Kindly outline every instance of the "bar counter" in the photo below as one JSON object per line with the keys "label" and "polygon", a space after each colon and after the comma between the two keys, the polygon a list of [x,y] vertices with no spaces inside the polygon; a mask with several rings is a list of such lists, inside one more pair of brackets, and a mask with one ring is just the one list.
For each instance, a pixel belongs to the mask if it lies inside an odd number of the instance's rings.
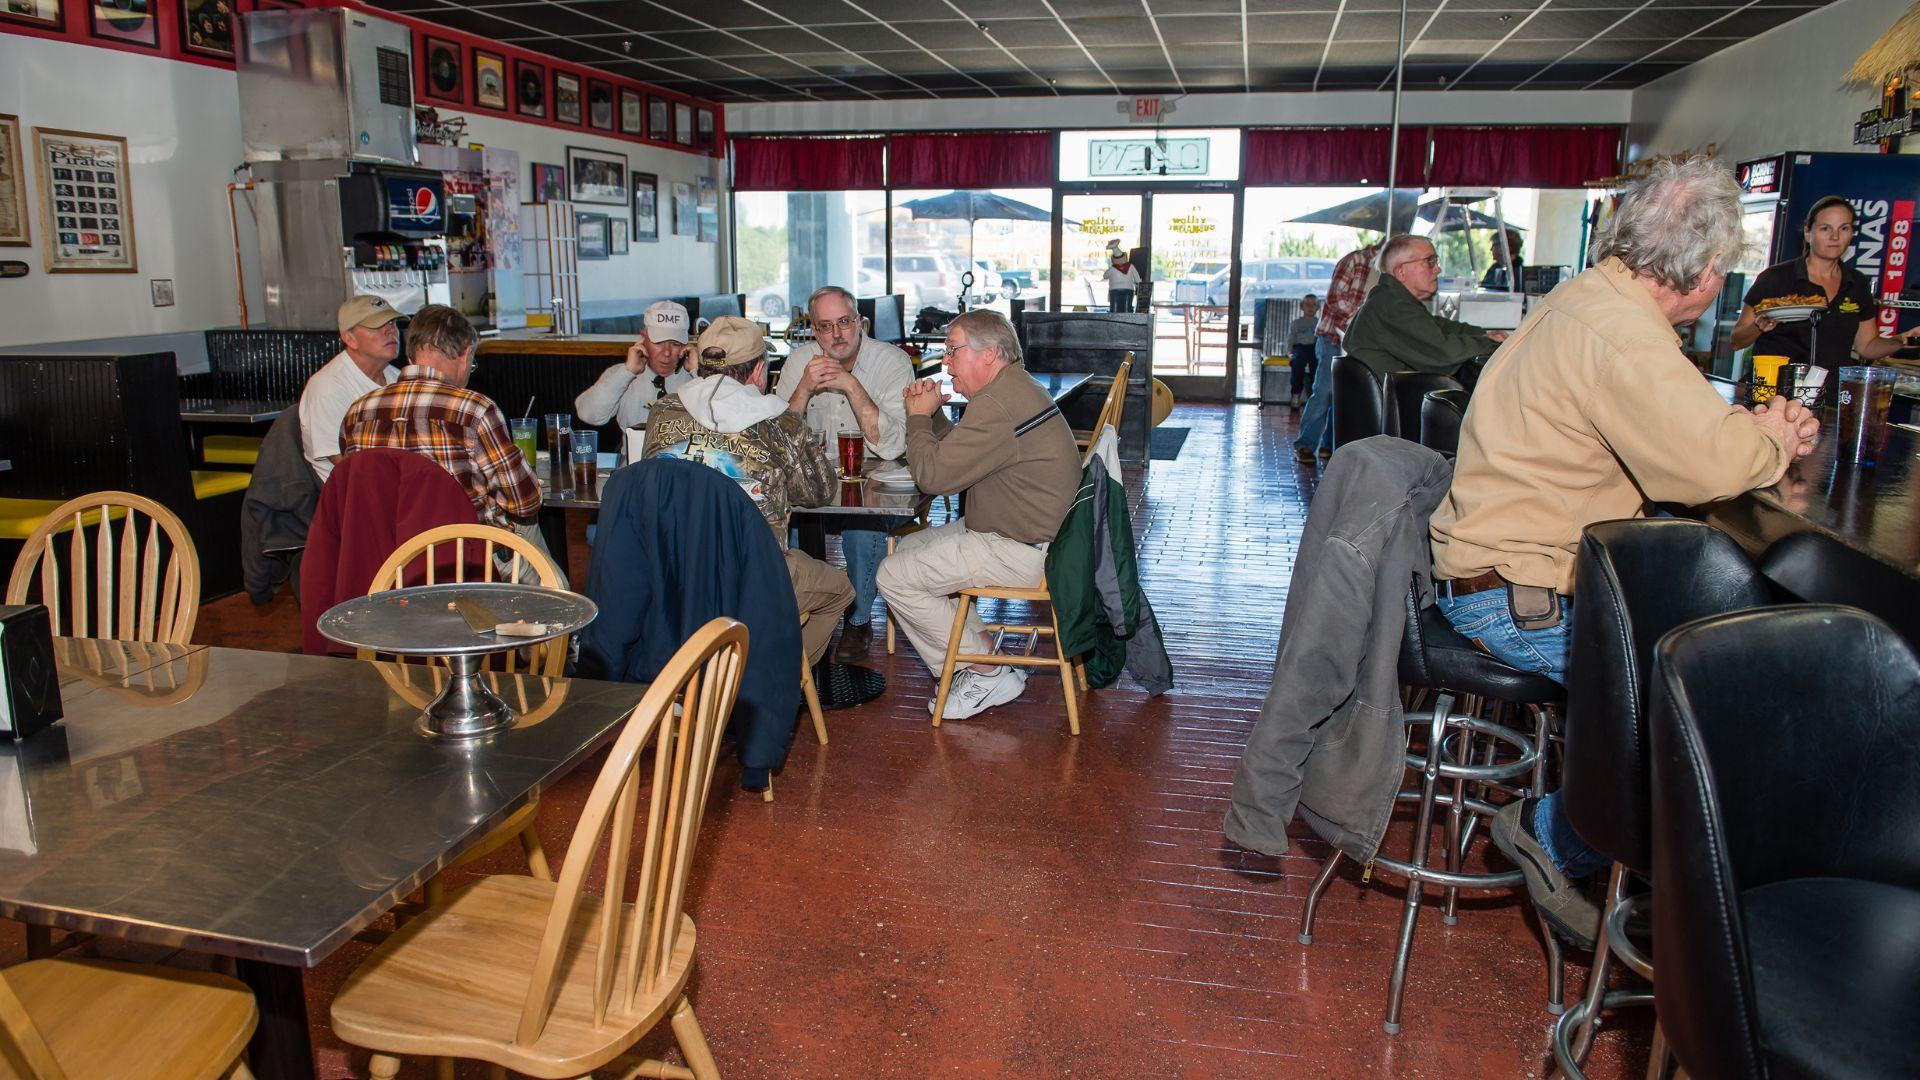
{"label": "bar counter", "polygon": [[611,362],[623,358],[634,343],[636,337],[626,334],[582,334],[558,337],[545,328],[528,328],[505,331],[481,339],[476,354],[482,358],[510,356],[541,356],[602,357]]}

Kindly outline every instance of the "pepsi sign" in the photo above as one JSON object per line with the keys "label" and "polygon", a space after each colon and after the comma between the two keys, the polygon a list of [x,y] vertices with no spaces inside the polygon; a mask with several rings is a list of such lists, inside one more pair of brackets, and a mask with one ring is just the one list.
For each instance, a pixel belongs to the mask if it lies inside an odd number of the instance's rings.
{"label": "pepsi sign", "polygon": [[444,198],[441,180],[389,176],[384,178],[387,209],[387,227],[392,231],[400,233],[437,235],[444,232]]}

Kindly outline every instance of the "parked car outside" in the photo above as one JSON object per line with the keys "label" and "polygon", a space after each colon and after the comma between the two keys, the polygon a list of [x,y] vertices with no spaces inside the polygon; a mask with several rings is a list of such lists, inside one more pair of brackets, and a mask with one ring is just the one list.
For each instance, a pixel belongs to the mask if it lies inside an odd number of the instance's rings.
{"label": "parked car outside", "polygon": [[[1310,293],[1323,297],[1330,286],[1336,260],[1316,257],[1287,256],[1243,261],[1241,305],[1245,314],[1253,302],[1268,298],[1297,299]],[[1206,287],[1205,302],[1210,305],[1225,305],[1228,301],[1229,270],[1223,269],[1213,275]]]}
{"label": "parked car outside", "polygon": [[1187,303],[1206,303],[1207,290],[1211,281],[1217,274],[1224,273],[1228,267],[1228,263],[1217,261],[1200,261],[1192,264],[1175,280],[1173,297],[1176,302]]}
{"label": "parked car outside", "polygon": [[[893,278],[896,290],[905,292],[908,284],[918,290],[920,303],[909,306],[915,311],[920,306],[935,306],[951,310],[955,306],[961,286],[962,260],[946,253],[896,253],[893,260]],[[862,268],[884,273],[885,261],[881,255],[863,257]],[[976,277],[976,298],[980,283]]]}
{"label": "parked car outside", "polygon": [[[787,319],[792,308],[804,305],[806,297],[790,297],[788,280],[782,279],[774,285],[755,290],[748,297],[748,312],[769,323]],[[855,281],[848,286],[857,298],[887,295],[884,274],[863,264],[855,270]],[[907,281],[895,290],[903,295],[905,308],[910,314],[920,307],[920,291],[916,284]]]}

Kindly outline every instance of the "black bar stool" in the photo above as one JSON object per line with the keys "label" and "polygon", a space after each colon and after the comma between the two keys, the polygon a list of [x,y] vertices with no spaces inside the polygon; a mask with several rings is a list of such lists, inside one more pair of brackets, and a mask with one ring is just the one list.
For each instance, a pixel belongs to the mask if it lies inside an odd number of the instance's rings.
{"label": "black bar stool", "polygon": [[1629,875],[1652,875],[1646,679],[1652,668],[1654,645],[1673,628],[1700,618],[1768,604],[1772,594],[1753,563],[1730,537],[1709,525],[1676,517],[1600,522],[1584,531],[1577,563],[1560,806],[1580,838],[1614,860],[1587,993],[1555,1023],[1553,1051],[1562,1074],[1578,1078],[1602,1010],[1653,1002],[1648,990],[1607,991],[1609,970],[1614,959],[1645,980],[1653,980],[1652,963],[1627,936],[1624,928],[1647,895],[1628,895]]}
{"label": "black bar stool", "polygon": [[1420,406],[1418,440],[1424,446],[1450,457],[1457,455],[1459,438],[1469,397],[1465,389],[1440,389],[1430,391],[1422,398]]}
{"label": "black bar stool", "polygon": [[[1421,774],[1419,791],[1402,791],[1398,799],[1418,804],[1411,858],[1405,862],[1376,854],[1364,869],[1362,881],[1370,881],[1375,869],[1406,877],[1408,885],[1383,1028],[1389,1035],[1399,1033],[1407,967],[1426,883],[1445,889],[1443,921],[1455,924],[1458,890],[1525,889],[1521,871],[1464,873],[1462,864],[1480,816],[1490,819],[1499,808],[1485,799],[1488,789],[1526,776],[1528,793],[1542,792],[1550,739],[1550,708],[1563,698],[1562,688],[1550,679],[1509,667],[1459,634],[1435,606],[1420,607],[1417,587],[1408,589],[1406,623],[1399,659],[1399,679],[1405,686],[1434,694],[1432,709],[1404,714],[1408,729],[1425,727],[1428,741],[1423,754],[1406,753],[1406,767]],[[1337,848],[1323,865],[1306,898],[1299,942],[1311,945],[1317,906],[1343,856]],[[1524,708],[1533,717],[1532,736],[1478,715],[1478,703],[1501,702]],[[1560,942],[1548,931],[1549,1013],[1561,1013],[1564,975]],[[1448,808],[1444,869],[1428,866],[1433,813],[1437,804]],[[1463,697],[1476,705],[1463,711],[1454,707]],[[1469,796],[1466,785],[1475,784],[1481,793]],[[1439,791],[1442,780],[1451,783],[1450,791]]]}
{"label": "black bar stool", "polygon": [[1386,433],[1386,403],[1381,379],[1362,360],[1343,354],[1332,359],[1332,439],[1335,449],[1355,441]]}
{"label": "black bar stool", "polygon": [[1413,441],[1421,441],[1421,422],[1423,401],[1429,392],[1447,390],[1465,393],[1463,385],[1456,379],[1443,374],[1412,371],[1389,372],[1384,379],[1385,419],[1385,433]]}

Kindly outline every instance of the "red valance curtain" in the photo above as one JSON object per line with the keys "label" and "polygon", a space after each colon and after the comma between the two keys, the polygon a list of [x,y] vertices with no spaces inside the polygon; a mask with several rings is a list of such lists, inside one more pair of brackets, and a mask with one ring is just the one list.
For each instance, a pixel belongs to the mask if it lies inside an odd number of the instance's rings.
{"label": "red valance curtain", "polygon": [[1486,185],[1520,187],[1578,187],[1586,181],[1618,174],[1623,130],[1616,126],[1600,127],[1550,127],[1436,128],[1433,132],[1432,159],[1428,182],[1433,185]]}
{"label": "red valance curtain", "polygon": [[732,139],[733,187],[739,191],[807,191],[874,190],[885,187],[884,144],[883,138],[744,137]]}
{"label": "red valance curtain", "polygon": [[[1242,176],[1248,185],[1335,186],[1357,184],[1385,186],[1389,164],[1390,128],[1284,129],[1253,129],[1246,131],[1242,153]],[[1399,185],[1418,186],[1422,183],[1427,157],[1427,128],[1403,128],[1400,133]]]}
{"label": "red valance curtain", "polygon": [[896,135],[889,137],[889,174],[892,187],[972,189],[1052,187],[1057,175],[1057,133],[1050,132],[971,131],[955,133]]}

